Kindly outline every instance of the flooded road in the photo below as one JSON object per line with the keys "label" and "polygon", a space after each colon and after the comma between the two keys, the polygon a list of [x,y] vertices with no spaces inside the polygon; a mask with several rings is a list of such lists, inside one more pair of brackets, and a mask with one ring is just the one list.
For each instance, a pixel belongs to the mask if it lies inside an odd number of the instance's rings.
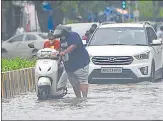
{"label": "flooded road", "polygon": [[30,93],[23,95],[16,96],[16,97],[9,100],[3,100],[2,107],[2,119],[22,120],[60,120],[65,119],[69,120],[74,119],[93,119],[99,120],[108,119],[119,119],[124,120],[128,119],[155,120],[159,120],[163,119],[163,81],[157,83],[145,82],[140,83],[136,84],[132,84],[120,85],[116,84],[94,85],[90,85],[89,95],[89,99],[76,99],[72,89],[68,89],[68,94],[62,99],[58,100],[38,101],[35,93]]}

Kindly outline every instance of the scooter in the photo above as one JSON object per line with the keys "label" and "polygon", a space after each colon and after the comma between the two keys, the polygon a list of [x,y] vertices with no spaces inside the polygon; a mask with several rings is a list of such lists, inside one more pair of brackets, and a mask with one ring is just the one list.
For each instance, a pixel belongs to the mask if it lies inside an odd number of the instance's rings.
{"label": "scooter", "polygon": [[[36,90],[37,96],[39,100],[44,100],[54,98],[60,98],[64,97],[67,93],[67,80],[68,80],[65,69],[63,63],[63,61],[59,61],[59,52],[54,49],[49,48],[45,48],[40,50],[37,52],[37,59],[35,67],[35,76]],[[29,44],[27,45],[31,48],[35,48],[33,44]]]}

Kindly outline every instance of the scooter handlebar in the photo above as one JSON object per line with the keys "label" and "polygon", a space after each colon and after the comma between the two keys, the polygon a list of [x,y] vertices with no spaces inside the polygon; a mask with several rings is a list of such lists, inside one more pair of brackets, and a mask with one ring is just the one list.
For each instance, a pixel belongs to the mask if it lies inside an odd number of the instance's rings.
{"label": "scooter handlebar", "polygon": [[65,56],[66,55],[62,56],[58,53],[57,56],[58,59],[60,56],[61,60],[62,61],[64,62],[66,60],[64,58]]}

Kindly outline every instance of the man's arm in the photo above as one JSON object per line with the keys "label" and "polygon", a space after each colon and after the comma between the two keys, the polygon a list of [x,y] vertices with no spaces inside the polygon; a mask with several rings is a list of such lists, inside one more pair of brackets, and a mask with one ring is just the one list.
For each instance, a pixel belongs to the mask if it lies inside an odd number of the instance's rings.
{"label": "man's arm", "polygon": [[62,52],[60,52],[60,56],[65,56],[63,55],[67,54],[71,53],[76,47],[77,49],[77,45],[70,45],[67,49]]}
{"label": "man's arm", "polygon": [[70,45],[67,49],[63,51],[65,54],[69,54],[70,53],[76,48],[77,48],[77,45]]}

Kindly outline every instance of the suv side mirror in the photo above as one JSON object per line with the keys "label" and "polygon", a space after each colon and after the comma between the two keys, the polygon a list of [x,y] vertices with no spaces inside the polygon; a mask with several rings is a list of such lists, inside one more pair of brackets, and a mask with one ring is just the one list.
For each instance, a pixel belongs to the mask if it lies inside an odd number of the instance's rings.
{"label": "suv side mirror", "polygon": [[159,39],[157,40],[153,40],[151,44],[154,45],[161,45],[162,43],[163,42]]}
{"label": "suv side mirror", "polygon": [[29,45],[28,43],[29,48],[35,48],[34,45],[30,43]]}

